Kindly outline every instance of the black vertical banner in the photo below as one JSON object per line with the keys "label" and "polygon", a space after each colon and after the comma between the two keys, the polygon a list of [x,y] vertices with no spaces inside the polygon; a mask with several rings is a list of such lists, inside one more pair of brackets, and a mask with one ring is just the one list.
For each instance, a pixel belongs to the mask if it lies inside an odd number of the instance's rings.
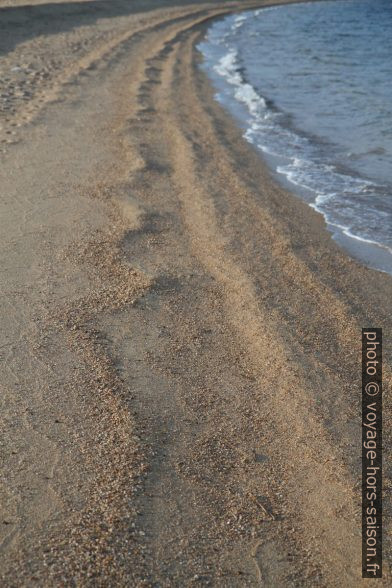
{"label": "black vertical banner", "polygon": [[362,333],[362,578],[382,578],[382,573],[382,328],[363,328]]}

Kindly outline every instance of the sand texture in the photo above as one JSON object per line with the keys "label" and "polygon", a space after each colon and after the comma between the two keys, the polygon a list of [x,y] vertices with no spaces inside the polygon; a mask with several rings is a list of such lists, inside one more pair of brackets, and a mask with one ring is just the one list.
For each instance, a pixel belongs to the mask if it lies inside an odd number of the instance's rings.
{"label": "sand texture", "polygon": [[391,359],[390,350],[392,277],[361,266],[340,250],[326,230],[322,217],[274,183],[263,162],[214,98],[214,92],[198,66],[201,58],[194,46],[211,19],[226,12],[264,2],[101,1],[41,3],[0,2],[0,258],[1,280],[0,333],[1,377],[0,582],[3,587],[36,586],[220,586],[337,586],[361,586],[360,463],[360,350],[362,326],[383,327],[385,335],[384,385],[385,485],[384,577],[377,585],[390,586],[390,409]]}

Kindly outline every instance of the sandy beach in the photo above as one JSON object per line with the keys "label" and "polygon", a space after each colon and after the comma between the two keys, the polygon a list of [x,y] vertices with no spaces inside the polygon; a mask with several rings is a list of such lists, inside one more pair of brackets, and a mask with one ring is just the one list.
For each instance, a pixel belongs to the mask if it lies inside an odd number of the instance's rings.
{"label": "sandy beach", "polygon": [[361,327],[384,328],[384,577],[376,585],[391,586],[390,424],[392,276],[366,268],[350,257],[332,240],[322,217],[301,200],[278,186],[257,152],[243,139],[241,130],[214,99],[214,90],[199,67],[201,56],[195,47],[212,19],[232,11],[276,2],[218,2],[162,0],[55,2],[0,1],[0,246],[1,290],[0,325],[1,385],[0,574],[1,586],[223,586],[354,586],[375,584],[361,579]]}

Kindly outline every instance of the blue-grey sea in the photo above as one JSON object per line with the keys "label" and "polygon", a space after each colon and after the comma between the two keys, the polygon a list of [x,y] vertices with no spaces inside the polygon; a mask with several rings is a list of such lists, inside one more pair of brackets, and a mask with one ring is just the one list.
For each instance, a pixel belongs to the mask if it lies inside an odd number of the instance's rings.
{"label": "blue-grey sea", "polygon": [[213,23],[199,49],[204,57],[203,66],[212,79],[217,92],[216,96],[237,118],[243,128],[246,139],[260,150],[282,182],[308,201],[310,205],[323,214],[336,239],[354,255],[370,266],[392,273],[392,2],[388,0],[331,0],[265,8],[230,16]]}

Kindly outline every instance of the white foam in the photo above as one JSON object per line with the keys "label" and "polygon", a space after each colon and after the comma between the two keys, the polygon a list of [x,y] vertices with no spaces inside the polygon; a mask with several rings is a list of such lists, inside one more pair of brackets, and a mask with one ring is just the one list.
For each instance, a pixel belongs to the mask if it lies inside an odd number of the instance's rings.
{"label": "white foam", "polygon": [[268,146],[264,144],[258,143],[257,142],[257,147],[263,151],[265,153],[272,156],[278,157],[279,155]]}
{"label": "white foam", "polygon": [[260,109],[266,109],[266,103],[264,99],[258,95],[254,88],[250,84],[246,83],[244,84],[240,84],[235,92],[235,96],[237,100],[245,104],[251,114],[256,116],[260,113]]}
{"label": "white foam", "polygon": [[[256,91],[252,85],[244,82],[241,75],[238,70],[238,52],[234,50],[230,50],[227,54],[222,57],[214,68],[215,72],[226,79],[227,82],[235,87],[234,97],[240,102],[246,105],[250,114],[257,117],[263,111],[266,109],[266,102]],[[263,116],[265,116],[266,112],[263,112]]]}
{"label": "white foam", "polygon": [[343,233],[347,236],[356,240],[380,247],[380,248],[385,250],[392,254],[392,248],[382,243],[369,239],[364,238],[357,235],[351,232],[352,231],[348,228],[343,229]]}
{"label": "white foam", "polygon": [[214,66],[214,70],[221,76],[225,78],[231,85],[238,85],[242,82],[241,77],[237,69],[237,51],[231,50],[219,60],[218,65]]}
{"label": "white foam", "polygon": [[245,15],[240,15],[236,17],[232,26],[232,30],[235,30],[243,26],[243,25],[247,18]]}
{"label": "white foam", "polygon": [[[377,245],[392,253],[391,248],[367,237],[377,225],[374,217],[372,209],[366,210],[366,226],[357,226],[356,219],[363,217],[364,196],[373,192],[377,193],[377,187],[374,182],[342,173],[333,165],[321,162],[322,158],[309,138],[284,126],[279,124],[282,114],[269,108],[265,100],[251,84],[244,80],[240,67],[239,53],[235,47],[234,42],[236,31],[249,16],[240,15],[227,21],[229,32],[223,30],[210,41],[217,49],[222,57],[212,65],[213,69],[228,85],[216,99],[226,102],[229,96],[245,106],[244,114],[248,113],[244,138],[265,153],[287,162],[277,167],[277,172],[284,175],[288,181],[300,188],[300,192],[306,191],[313,195],[314,201],[309,203],[312,208],[323,215],[329,225],[348,237],[373,245]],[[257,15],[267,9],[262,9],[251,15]],[[386,212],[384,218],[389,219]],[[356,216],[356,210],[361,213]]]}
{"label": "white foam", "polygon": [[369,239],[360,236],[352,232],[349,227],[340,224],[330,220],[330,218],[324,213],[318,209],[315,205],[311,203],[310,206],[318,212],[323,215],[326,220],[327,224],[332,227],[339,229],[344,235],[352,239],[369,244],[370,245],[376,246],[386,251],[392,255],[392,248],[384,244],[371,239]]}

